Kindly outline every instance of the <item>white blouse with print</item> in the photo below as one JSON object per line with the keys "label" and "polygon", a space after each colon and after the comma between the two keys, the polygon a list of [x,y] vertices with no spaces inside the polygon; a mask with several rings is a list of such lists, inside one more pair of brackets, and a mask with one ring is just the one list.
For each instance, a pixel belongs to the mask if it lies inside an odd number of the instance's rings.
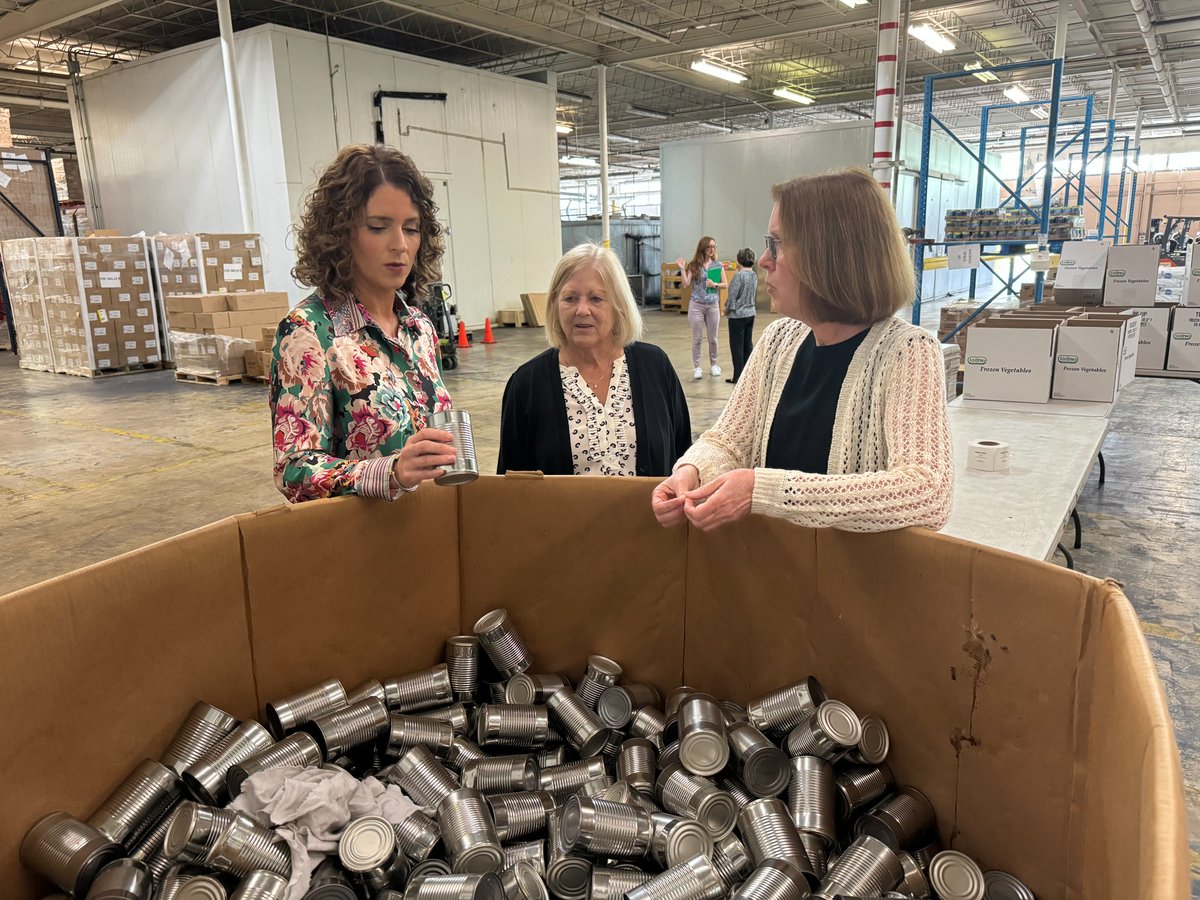
{"label": "white blouse with print", "polygon": [[636,476],[636,437],[631,388],[626,358],[622,356],[613,363],[606,403],[601,404],[576,367],[560,365],[560,374],[565,398],[575,475]]}

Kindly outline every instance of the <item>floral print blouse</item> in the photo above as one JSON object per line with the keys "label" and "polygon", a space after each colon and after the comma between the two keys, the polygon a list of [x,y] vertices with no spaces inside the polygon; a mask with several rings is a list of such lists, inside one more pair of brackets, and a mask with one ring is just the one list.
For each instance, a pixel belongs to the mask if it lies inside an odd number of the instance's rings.
{"label": "floral print blouse", "polygon": [[398,336],[388,336],[358,301],[337,305],[315,294],[292,310],[277,328],[271,371],[270,402],[273,422],[274,474],[277,487],[291,503],[346,494],[394,499],[400,492],[391,488],[392,455],[399,452],[412,435],[425,427],[429,414],[451,408],[451,400],[443,384],[437,363],[437,337],[429,320],[397,294],[395,308],[400,324]]}

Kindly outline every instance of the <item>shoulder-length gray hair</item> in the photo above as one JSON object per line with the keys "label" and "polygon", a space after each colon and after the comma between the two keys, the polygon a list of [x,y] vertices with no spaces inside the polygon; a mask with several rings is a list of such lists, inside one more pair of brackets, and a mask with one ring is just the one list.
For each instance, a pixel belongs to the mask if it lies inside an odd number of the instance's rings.
{"label": "shoulder-length gray hair", "polygon": [[607,297],[613,303],[614,319],[613,337],[618,347],[624,347],[641,338],[643,326],[642,320],[620,260],[612,250],[596,243],[583,243],[566,252],[557,264],[553,273],[545,306],[545,329],[549,345],[561,349],[568,342],[557,314],[557,303],[564,284],[584,267],[592,266],[602,279]]}

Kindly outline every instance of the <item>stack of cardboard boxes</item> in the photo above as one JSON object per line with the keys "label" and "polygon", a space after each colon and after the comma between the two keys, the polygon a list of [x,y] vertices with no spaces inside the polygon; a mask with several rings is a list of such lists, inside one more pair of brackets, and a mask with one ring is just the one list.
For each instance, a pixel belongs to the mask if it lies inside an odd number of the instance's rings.
{"label": "stack of cardboard boxes", "polygon": [[[172,350],[178,371],[183,374],[217,379],[242,375],[264,377],[268,371],[271,342],[278,324],[287,314],[290,306],[287,292],[259,292],[247,293],[207,293],[170,296],[165,298]],[[264,370],[264,354],[268,362]]]}
{"label": "stack of cardboard boxes", "polygon": [[146,240],[139,237],[95,237],[91,238],[37,238],[5,243],[3,250],[10,292],[20,299],[14,306],[14,319],[18,329],[18,346],[23,366],[48,371],[89,376],[111,371],[134,371],[161,363],[161,339],[157,321]]}
{"label": "stack of cardboard boxes", "polygon": [[260,237],[256,234],[231,234],[198,233],[194,234],[158,235],[153,239],[155,261],[163,296],[220,293],[256,292],[264,289],[264,272]]}

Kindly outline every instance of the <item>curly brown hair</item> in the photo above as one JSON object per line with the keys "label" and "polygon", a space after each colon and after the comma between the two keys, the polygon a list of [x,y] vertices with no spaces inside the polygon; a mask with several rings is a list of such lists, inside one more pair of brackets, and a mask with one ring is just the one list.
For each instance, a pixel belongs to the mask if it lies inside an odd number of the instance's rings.
{"label": "curly brown hair", "polygon": [[362,224],[366,205],[373,192],[385,182],[409,194],[420,215],[420,244],[412,270],[403,287],[408,299],[418,298],[439,276],[439,264],[444,251],[443,230],[437,220],[432,185],[408,156],[387,145],[354,144],[344,147],[322,174],[307,196],[296,233],[297,262],[291,273],[298,282],[315,288],[327,299],[342,303],[353,297],[352,277],[353,269],[350,241],[353,229]]}

